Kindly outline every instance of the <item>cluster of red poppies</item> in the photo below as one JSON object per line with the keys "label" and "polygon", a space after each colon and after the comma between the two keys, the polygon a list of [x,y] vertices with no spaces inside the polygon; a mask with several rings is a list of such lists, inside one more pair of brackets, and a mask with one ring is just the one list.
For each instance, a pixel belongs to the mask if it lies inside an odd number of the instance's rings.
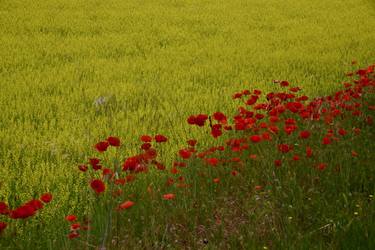
{"label": "cluster of red poppies", "polygon": [[90,221],[88,219],[84,219],[82,223],[77,221],[77,216],[70,214],[65,217],[65,220],[69,222],[70,224],[70,233],[68,234],[68,238],[71,239],[78,238],[80,235],[80,230],[84,230],[85,231],[89,230],[90,226],[89,228]]}
{"label": "cluster of red poppies", "polygon": [[[7,203],[3,202],[0,202],[0,215],[6,216],[11,219],[25,219],[34,216],[37,212],[38,211],[44,207],[44,203],[48,203],[51,202],[52,198],[53,198],[51,193],[45,193],[38,199],[33,199],[25,203],[14,209],[10,209]],[[1,222],[0,220],[0,234],[6,228],[8,224],[5,222]]]}
{"label": "cluster of red poppies", "polygon": [[[362,109],[374,110],[374,106],[364,102],[363,97],[364,93],[371,93],[374,88],[374,64],[365,69],[361,69],[353,73],[347,73],[348,76],[357,75],[359,79],[353,79],[351,83],[343,83],[344,88],[329,96],[323,97],[317,97],[310,101],[307,95],[297,95],[302,89],[298,87],[292,87],[288,81],[273,81],[282,88],[289,88],[285,91],[267,93],[263,98],[261,90],[244,90],[234,94],[231,98],[240,100],[242,104],[235,115],[230,119],[221,112],[216,112],[212,116],[205,114],[192,115],[186,121],[191,125],[204,126],[208,119],[210,123],[211,135],[215,138],[222,136],[226,130],[230,135],[235,131],[237,136],[243,136],[239,139],[229,138],[226,142],[232,152],[249,152],[252,144],[274,141],[277,150],[282,154],[280,159],[274,159],[274,166],[279,167],[288,159],[285,155],[295,152],[289,159],[297,161],[301,160],[302,147],[304,147],[306,158],[312,158],[314,145],[318,150],[321,145],[326,146],[339,141],[351,131],[351,135],[358,135],[362,130],[358,127],[344,128],[345,120],[351,119],[364,122],[369,125],[373,125],[373,117],[364,113]],[[194,155],[203,159],[219,149],[214,147]],[[206,163],[216,166],[220,162],[226,162],[227,155],[223,159],[213,158],[205,158]],[[183,159],[187,159],[195,154],[192,150],[182,149],[179,153]],[[316,167],[320,170],[326,169],[327,163],[317,163]],[[255,154],[251,153],[249,158],[256,158]],[[316,138],[320,138],[321,142],[316,144]],[[308,144],[309,138],[314,138]],[[228,120],[232,121],[232,124],[228,124]],[[351,152],[353,156],[359,154]],[[306,141],[298,141],[298,139]]]}
{"label": "cluster of red poppies", "polygon": [[[122,186],[135,180],[137,174],[149,172],[150,165],[159,170],[164,170],[166,169],[165,165],[157,160],[158,153],[156,149],[152,144],[154,142],[158,144],[164,143],[168,141],[167,137],[158,133],[156,136],[144,135],[140,137],[141,144],[140,148],[141,152],[139,154],[125,158],[122,164],[118,164],[111,167],[105,167],[105,163],[97,157],[89,158],[87,164],[82,164],[78,166],[79,171],[89,173],[90,177],[89,185],[96,195],[101,195],[107,191],[105,190],[110,190],[111,198],[120,197],[123,192]],[[122,145],[118,137],[111,136],[93,146],[100,153],[106,152],[111,147],[118,148]],[[121,202],[117,202],[117,211],[127,210],[136,204],[130,200],[126,200]],[[70,232],[67,236],[72,239],[80,236],[79,231],[82,228],[73,223],[70,227]],[[169,200],[174,199],[175,195],[173,194],[164,194],[162,199]],[[70,215],[65,218],[71,222],[76,222],[76,215]],[[189,143],[194,143],[194,140]]]}
{"label": "cluster of red poppies", "polygon": [[[344,82],[342,90],[338,91],[332,95],[311,99],[305,95],[298,95],[302,88],[293,86],[287,81],[274,81],[282,91],[269,93],[263,96],[260,90],[244,90],[233,95],[233,99],[239,100],[241,104],[234,115],[230,117],[221,112],[216,112],[211,115],[203,114],[191,115],[187,120],[188,124],[204,128],[208,120],[210,133],[215,139],[225,136],[224,144],[211,147],[198,151],[196,147],[197,141],[193,139],[187,141],[187,146],[177,151],[178,159],[168,168],[157,159],[158,155],[154,142],[158,144],[168,142],[167,136],[159,135],[144,135],[140,137],[141,145],[138,154],[128,157],[120,164],[115,163],[113,167],[104,167],[101,158],[90,158],[87,164],[78,165],[80,171],[90,173],[89,185],[96,195],[100,195],[109,190],[110,197],[118,197],[122,195],[124,185],[135,180],[138,173],[146,173],[152,168],[159,170],[168,170],[173,176],[168,176],[166,185],[184,188],[189,187],[183,175],[173,178],[189,165],[189,160],[193,158],[215,169],[222,165],[228,166],[233,165],[229,172],[232,177],[241,174],[241,166],[247,165],[247,161],[259,159],[261,153],[267,154],[267,158],[276,157],[270,161],[277,169],[286,164],[300,161],[304,159],[312,159],[312,166],[319,171],[323,171],[329,167],[329,163],[320,161],[319,152],[322,148],[338,142],[349,135],[354,136],[361,134],[361,129],[349,123],[351,127],[344,128],[347,119],[363,122],[368,125],[373,125],[373,116],[363,113],[363,109],[375,110],[375,106],[365,102],[363,95],[374,91],[375,85],[374,64],[364,69],[348,74],[350,76],[357,75],[359,79],[352,79],[352,83]],[[95,149],[102,154],[111,147],[117,148],[121,146],[120,138],[111,136],[95,145]],[[129,209],[135,205],[134,201],[126,200],[115,203],[118,211]],[[79,225],[71,224],[69,238],[79,237]],[[176,198],[175,193],[161,194],[161,199],[172,200]],[[214,185],[218,185],[221,181],[218,173],[217,177],[213,178]],[[76,218],[73,214],[65,218],[71,222],[75,222]],[[351,156],[356,158],[359,154],[352,149]],[[254,190],[262,190],[261,186],[257,185]]]}

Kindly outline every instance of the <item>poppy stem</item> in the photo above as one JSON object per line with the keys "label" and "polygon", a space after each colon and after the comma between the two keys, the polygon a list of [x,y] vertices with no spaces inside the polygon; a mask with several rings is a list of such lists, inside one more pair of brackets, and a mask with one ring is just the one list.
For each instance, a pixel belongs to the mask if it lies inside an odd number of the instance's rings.
{"label": "poppy stem", "polygon": [[[114,200],[112,195],[110,195],[110,201],[108,207],[108,213],[107,222],[103,238],[102,243],[100,250],[106,250],[106,249],[105,245],[107,240],[109,231],[112,226],[112,214],[113,200]],[[117,173],[117,168],[118,164],[117,159],[117,150],[116,152],[116,158],[114,162],[114,170],[115,176]],[[109,190],[109,194],[112,194],[113,188],[113,181],[110,182]]]}
{"label": "poppy stem", "polygon": [[[105,230],[103,239],[102,244],[100,250],[106,250],[105,243],[106,245],[106,241],[108,237],[109,228],[111,227],[112,221],[112,211],[111,206],[110,207],[109,205],[109,210],[107,220],[106,228]],[[110,205],[111,205],[112,201],[111,203],[110,201]]]}

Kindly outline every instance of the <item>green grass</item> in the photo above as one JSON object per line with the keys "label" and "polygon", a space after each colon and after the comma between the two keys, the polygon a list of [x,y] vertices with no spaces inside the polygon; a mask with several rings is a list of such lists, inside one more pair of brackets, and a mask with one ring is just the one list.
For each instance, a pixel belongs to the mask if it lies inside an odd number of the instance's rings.
{"label": "green grass", "polygon": [[[257,88],[265,91],[272,90],[272,79],[285,79],[304,88],[304,93],[314,96],[333,92],[344,78],[344,73],[352,69],[350,62],[355,59],[362,65],[373,63],[375,56],[375,6],[372,0],[332,0],[328,1],[280,0],[182,1],[153,0],[139,1],[132,0],[92,1],[82,0],[46,1],[16,1],[0,0],[0,198],[16,205],[47,190],[57,194],[54,203],[45,210],[40,218],[47,227],[40,230],[48,240],[40,241],[37,234],[21,232],[22,238],[19,249],[33,241],[37,246],[52,247],[53,241],[64,242],[58,237],[66,237],[66,224],[62,219],[67,213],[78,211],[81,205],[81,197],[77,195],[84,185],[84,180],[76,171],[76,165],[93,154],[92,145],[110,135],[120,136],[125,144],[123,155],[129,155],[136,152],[136,143],[140,135],[160,133],[167,135],[171,142],[163,148],[163,158],[170,163],[176,151],[190,138],[207,138],[205,133],[187,126],[186,119],[190,114],[232,110],[234,104],[230,97],[233,92],[246,88]],[[103,95],[107,104],[97,106],[93,103]],[[357,227],[350,230],[361,230]]]}

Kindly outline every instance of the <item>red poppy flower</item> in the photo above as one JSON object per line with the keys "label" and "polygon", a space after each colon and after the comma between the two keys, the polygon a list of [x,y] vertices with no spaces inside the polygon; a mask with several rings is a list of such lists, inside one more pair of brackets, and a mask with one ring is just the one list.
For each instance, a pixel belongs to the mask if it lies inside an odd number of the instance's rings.
{"label": "red poppy flower", "polygon": [[116,179],[115,181],[115,185],[124,185],[126,181],[124,178],[119,178],[121,179]]}
{"label": "red poppy flower", "polygon": [[156,158],[157,157],[157,153],[156,149],[152,148],[151,148],[147,150],[146,150],[144,154],[143,153],[143,158],[146,160],[151,160]]}
{"label": "red poppy flower", "polygon": [[83,172],[85,172],[89,169],[88,168],[86,165],[82,164],[78,166],[78,169]]}
{"label": "red poppy flower", "polygon": [[40,199],[42,201],[45,203],[49,203],[52,199],[53,198],[51,193],[46,193],[42,195]]}
{"label": "red poppy flower", "polygon": [[117,137],[115,137],[111,136],[107,138],[107,140],[109,144],[110,145],[114,147],[119,147],[120,145],[120,139]]}
{"label": "red poppy flower", "polygon": [[361,131],[361,129],[359,128],[353,128],[354,133],[357,135],[359,135]]}
{"label": "red poppy flower", "polygon": [[309,138],[311,134],[309,131],[305,130],[306,131],[301,131],[300,134],[300,138],[305,139]]}
{"label": "red poppy flower", "polygon": [[250,139],[253,143],[257,143],[261,141],[262,139],[262,137],[258,135],[253,135],[249,137],[251,138]]}
{"label": "red poppy flower", "polygon": [[242,91],[243,96],[244,95],[249,95],[251,93],[250,90],[246,90],[248,89]]}
{"label": "red poppy flower", "polygon": [[103,176],[108,176],[106,175],[111,176],[113,175],[113,171],[112,170],[108,168],[104,168],[102,172],[103,174]]}
{"label": "red poppy flower", "polygon": [[327,165],[326,163],[319,163],[317,167],[319,170],[324,171],[322,170],[326,169]]}
{"label": "red poppy flower", "polygon": [[292,118],[288,118],[285,120],[285,124],[288,125],[295,125],[296,124],[296,120]]}
{"label": "red poppy flower", "polygon": [[310,98],[309,97],[304,95],[296,99],[296,101],[306,101]]}
{"label": "red poppy flower", "polygon": [[264,129],[268,127],[268,124],[266,122],[263,122],[259,123],[259,128],[263,128]]}
{"label": "red poppy flower", "polygon": [[271,123],[275,123],[279,121],[279,117],[277,116],[271,116],[270,115],[269,120]]}
{"label": "red poppy flower", "polygon": [[1,222],[0,220],[0,234],[4,231],[7,226],[7,223],[5,222]]}
{"label": "red poppy flower", "polygon": [[284,130],[287,135],[289,135],[293,132],[298,128],[296,125],[286,125],[284,128]]}
{"label": "red poppy flower", "polygon": [[256,95],[252,95],[246,102],[246,104],[250,106],[256,103],[259,98],[260,97]]}
{"label": "red poppy flower", "polygon": [[372,125],[374,123],[374,119],[370,116],[367,116],[365,120],[365,121],[368,125]]}
{"label": "red poppy flower", "polygon": [[234,157],[230,159],[230,161],[235,162],[241,162],[241,159],[238,157]]}
{"label": "red poppy flower", "polygon": [[207,159],[206,160],[206,161],[209,165],[214,166],[216,166],[219,162],[220,161],[216,158],[209,158]]}
{"label": "red poppy flower", "polygon": [[232,177],[233,176],[236,176],[240,173],[238,171],[234,170],[232,171],[231,172]]}
{"label": "red poppy flower", "polygon": [[107,141],[103,141],[98,143],[95,145],[95,147],[97,150],[97,151],[101,152],[105,152],[109,146],[109,142]]}
{"label": "red poppy flower", "polygon": [[204,114],[200,114],[196,116],[190,116],[188,119],[188,123],[192,125],[203,126],[204,126],[205,122],[208,118],[208,116]]}
{"label": "red poppy flower", "polygon": [[352,157],[358,157],[358,153],[356,151],[352,150],[351,153]]}
{"label": "red poppy flower", "polygon": [[329,137],[324,137],[322,141],[322,144],[325,145],[331,144],[331,141]]}
{"label": "red poppy flower", "polygon": [[204,126],[205,122],[208,118],[209,117],[205,114],[199,114],[197,115],[195,121],[196,119],[196,125],[200,126]]}
{"label": "red poppy flower", "polygon": [[266,116],[263,114],[257,113],[256,115],[255,113],[255,118],[258,120],[260,120],[264,118]]}
{"label": "red poppy flower", "polygon": [[164,194],[163,197],[163,199],[168,200],[176,199],[175,198],[175,194],[169,193],[168,194]]}
{"label": "red poppy flower", "polygon": [[293,157],[293,161],[297,161],[301,158],[297,155],[294,155]]}
{"label": "red poppy flower", "polygon": [[218,178],[214,178],[213,181],[215,183],[219,183],[220,181],[220,179]]}
{"label": "red poppy flower", "polygon": [[98,179],[94,179],[96,180],[92,180],[90,184],[91,188],[98,194],[99,194],[105,191],[105,186],[104,182]]}
{"label": "red poppy flower", "polygon": [[36,211],[36,210],[33,205],[29,205],[31,204],[27,205],[26,204],[14,210],[10,211],[10,218],[15,219],[24,219],[32,216],[35,215]]}
{"label": "red poppy flower", "polygon": [[237,99],[241,98],[243,94],[241,93],[235,93],[232,97],[232,99]]}
{"label": "red poppy flower", "polygon": [[136,173],[147,172],[148,170],[148,169],[147,165],[142,164],[138,164],[135,169],[134,172]]}
{"label": "red poppy flower", "polygon": [[310,118],[311,116],[311,112],[307,111],[301,111],[299,114],[301,118],[306,119]]}
{"label": "red poppy flower", "polygon": [[152,146],[150,143],[146,142],[141,145],[141,149],[146,150],[150,149]]}
{"label": "red poppy flower", "polygon": [[192,140],[188,140],[187,142],[189,146],[193,147],[197,144],[197,140],[191,139]]}
{"label": "red poppy flower", "polygon": [[95,165],[99,164],[100,163],[100,159],[96,158],[90,158],[89,161],[90,165],[94,166]]}
{"label": "red poppy flower", "polygon": [[43,208],[43,203],[39,200],[34,199],[32,200],[31,200],[24,204],[24,206],[29,206],[33,207],[35,211],[36,211]]}
{"label": "red poppy flower", "polygon": [[275,134],[278,134],[279,130],[280,129],[276,126],[269,126],[269,131]]}
{"label": "red poppy flower", "polygon": [[126,159],[123,165],[123,171],[133,171],[137,168],[135,167],[141,163],[141,162],[139,158],[135,156],[131,157],[130,157]]}
{"label": "red poppy flower", "polygon": [[187,120],[188,124],[193,125],[196,123],[196,120],[194,115],[190,115],[192,116],[189,116]]}
{"label": "red poppy flower", "polygon": [[213,115],[213,119],[217,121],[222,124],[226,124],[227,122],[227,117],[221,112],[215,112]]}
{"label": "red poppy flower", "polygon": [[352,112],[352,115],[355,116],[359,116],[363,113],[359,110],[356,110]]}
{"label": "red poppy flower", "polygon": [[185,167],[188,165],[184,162],[175,162],[174,161],[173,166],[178,167]]}
{"label": "red poppy flower", "polygon": [[72,231],[77,230],[79,230],[81,226],[80,227],[80,223],[74,223],[72,224],[71,224],[70,228]]}
{"label": "red poppy flower", "polygon": [[184,182],[185,180],[184,176],[179,176],[178,179],[180,182]]}
{"label": "red poppy flower", "polygon": [[68,215],[65,217],[65,221],[66,220],[70,222],[72,222],[76,221],[77,217],[74,215]]}
{"label": "red poppy flower", "polygon": [[338,132],[341,136],[345,136],[347,133],[348,132],[344,129],[342,128],[338,130]]}
{"label": "red poppy flower", "polygon": [[312,147],[307,146],[309,147],[306,147],[306,157],[309,158],[312,156],[313,152],[311,148]]}
{"label": "red poppy flower", "polygon": [[279,144],[278,146],[278,150],[283,153],[287,153],[292,150],[293,150],[293,146],[289,146],[288,144]]}
{"label": "red poppy flower", "polygon": [[102,169],[102,165],[98,164],[97,165],[93,165],[93,169],[96,171]]}
{"label": "red poppy flower", "polygon": [[301,90],[301,88],[297,87],[293,87],[288,90],[292,92],[297,92]]}
{"label": "red poppy flower", "polygon": [[285,87],[289,86],[289,82],[287,81],[281,81],[280,84],[280,86]]}
{"label": "red poppy flower", "polygon": [[299,102],[290,102],[286,104],[286,108],[293,113],[296,113],[303,109],[303,104],[302,104]]}
{"label": "red poppy flower", "polygon": [[127,183],[134,181],[136,177],[133,175],[128,175],[125,177],[126,181],[127,182],[129,182]]}
{"label": "red poppy flower", "polygon": [[68,236],[69,239],[72,239],[80,237],[80,234],[78,232],[74,231],[68,234]]}
{"label": "red poppy flower", "polygon": [[178,174],[180,172],[175,166],[171,168],[170,172],[173,174]]}
{"label": "red poppy flower", "polygon": [[179,152],[180,157],[182,157],[184,159],[188,159],[190,158],[192,154],[189,150],[183,149],[179,150]]}
{"label": "red poppy flower", "polygon": [[249,158],[254,160],[257,159],[257,155],[255,154],[251,154],[250,153]]}
{"label": "red poppy flower", "polygon": [[131,201],[126,201],[122,203],[118,206],[118,210],[124,210],[129,208],[133,206],[134,204],[135,206],[135,203]]}
{"label": "red poppy flower", "polygon": [[155,165],[158,170],[165,170],[166,168],[162,163],[158,162],[156,162]]}
{"label": "red poppy flower", "polygon": [[141,141],[146,142],[151,142],[152,141],[152,137],[148,135],[142,135],[140,139]]}
{"label": "red poppy flower", "polygon": [[[220,124],[216,124],[214,125],[213,126],[211,131],[211,135],[215,138],[216,138],[222,135],[221,126]],[[218,125],[220,126],[217,126]]]}
{"label": "red poppy flower", "polygon": [[262,132],[262,139],[265,140],[269,141],[272,140],[271,136],[268,132],[264,132],[263,134]]}
{"label": "red poppy flower", "polygon": [[315,121],[319,121],[321,116],[319,113],[315,113],[314,115],[313,113],[313,118]]}
{"label": "red poppy flower", "polygon": [[342,114],[342,111],[338,109],[334,109],[333,111],[332,109],[331,115],[332,113],[333,117],[336,117]]}
{"label": "red poppy flower", "polygon": [[275,159],[274,164],[276,167],[281,167],[282,163],[282,161],[280,160],[276,160]]}
{"label": "red poppy flower", "polygon": [[159,143],[164,142],[168,141],[167,140],[167,136],[166,138],[164,135],[161,135],[159,134],[155,136],[155,141]]}
{"label": "red poppy flower", "polygon": [[0,214],[5,215],[9,213],[8,206],[5,202],[0,202]]}

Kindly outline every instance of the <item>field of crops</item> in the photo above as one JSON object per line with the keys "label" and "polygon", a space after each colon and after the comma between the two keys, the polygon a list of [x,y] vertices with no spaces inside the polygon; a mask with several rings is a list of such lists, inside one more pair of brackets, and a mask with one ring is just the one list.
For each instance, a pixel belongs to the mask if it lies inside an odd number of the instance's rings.
{"label": "field of crops", "polygon": [[[362,127],[358,122],[373,117],[374,94],[370,90],[361,100],[361,114],[336,125],[362,129],[361,137],[330,148],[319,160],[332,162],[332,169],[340,165],[355,166],[363,172],[336,177],[331,172],[316,185],[301,184],[309,175],[320,178],[321,173],[290,173],[287,169],[276,179],[274,171],[277,157],[269,144],[250,152],[256,162],[242,160],[252,171],[234,169],[228,180],[223,180],[224,173],[201,172],[187,166],[180,177],[172,165],[183,158],[189,166],[216,165],[215,160],[197,161],[186,149],[188,139],[197,139],[197,152],[213,146],[226,145],[226,139],[240,138],[244,134],[216,136],[207,119],[204,129],[188,125],[187,118],[192,115],[207,114],[212,115],[219,110],[226,115],[230,125],[240,103],[230,97],[241,90],[262,90],[261,103],[268,92],[281,91],[279,81],[288,81],[292,87],[302,87],[298,94],[313,97],[332,95],[343,88],[340,82],[351,81],[345,73],[368,67],[375,61],[375,3],[371,0],[229,0],[126,0],[91,1],[85,0],[0,0],[0,201],[13,209],[48,192],[54,197],[40,212],[25,220],[8,218],[9,212],[0,213],[0,249],[92,249],[106,245],[108,249],[146,248],[150,249],[251,248],[284,248],[300,242],[295,248],[341,248],[343,239],[354,248],[370,248],[375,246],[374,235],[370,218],[374,218],[374,156],[373,127]],[[88,163],[89,158],[103,156],[94,145],[112,135],[121,139],[121,147],[109,152],[103,160],[109,166],[122,166],[126,158],[139,154],[142,135],[151,135],[159,158],[168,173],[177,174],[173,185],[164,185],[170,178],[162,171],[152,171],[123,187],[123,199],[135,202],[125,204],[125,210],[119,218],[107,215],[116,201],[95,193],[90,186],[92,179],[100,179],[97,170],[83,175],[76,166]],[[93,221],[93,230],[72,240],[67,214]],[[188,185],[196,184],[192,196],[183,196],[178,186]],[[325,128],[322,124],[314,147],[319,148]],[[310,206],[301,201],[308,196],[319,201]],[[166,136],[167,143],[155,143],[156,134]],[[213,228],[205,219],[210,214],[215,220]],[[289,187],[293,191],[283,193],[276,187]],[[207,176],[207,184],[199,183],[202,176]],[[326,163],[303,161],[303,165]],[[352,153],[348,160],[343,155],[343,151]],[[318,128],[302,123],[310,131]],[[164,199],[166,193],[177,196]],[[354,163],[352,158],[357,156],[361,159]],[[364,77],[360,71],[355,77]],[[232,180],[236,175],[242,181]],[[108,225],[109,216],[114,223]],[[1,221],[8,226],[2,229]],[[112,226],[117,230],[106,230]]]}

